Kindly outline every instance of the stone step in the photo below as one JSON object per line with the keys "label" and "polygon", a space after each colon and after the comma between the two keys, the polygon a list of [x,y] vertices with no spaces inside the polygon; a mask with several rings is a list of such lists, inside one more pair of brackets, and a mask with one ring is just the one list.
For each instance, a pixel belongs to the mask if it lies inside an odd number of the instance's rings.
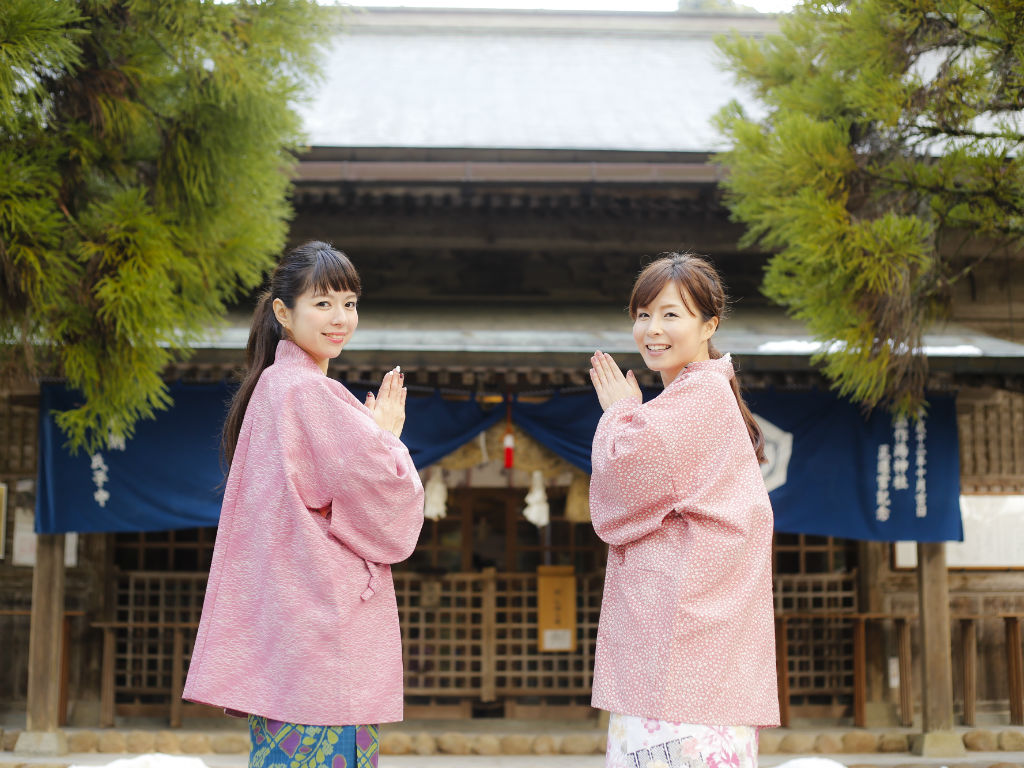
{"label": "stone step", "polygon": [[[477,720],[470,729],[458,730],[456,725],[444,731],[410,730],[407,723],[382,728],[381,753],[387,755],[575,755],[604,754],[607,734],[597,729],[583,729],[511,732],[486,731],[487,725]],[[243,755],[249,752],[248,732],[240,729],[207,731],[193,730],[66,729],[64,733],[69,753],[136,754],[152,753],[202,755]],[[828,731],[772,729],[760,732],[760,755],[859,755],[908,753],[912,747],[913,732],[907,731],[878,732],[859,729]],[[1000,730],[972,729],[958,732],[968,753],[1015,753],[1009,762],[1019,762],[1024,753],[1024,728]],[[14,752],[20,730],[0,731],[0,744],[6,752]]]}

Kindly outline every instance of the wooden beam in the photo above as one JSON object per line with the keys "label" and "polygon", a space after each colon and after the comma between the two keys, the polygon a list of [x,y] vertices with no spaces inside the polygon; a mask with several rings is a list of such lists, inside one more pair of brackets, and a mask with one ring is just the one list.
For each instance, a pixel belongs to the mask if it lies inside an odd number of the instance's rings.
{"label": "wooden beam", "polygon": [[37,550],[33,576],[28,679],[26,731],[39,733],[56,732],[60,724],[60,697],[61,641],[63,637],[63,618],[65,585],[64,556],[65,538],[63,534],[40,534],[37,539]]}
{"label": "wooden beam", "polygon": [[393,261],[395,251],[405,249],[422,250],[462,250],[476,253],[522,251],[577,253],[588,256],[598,253],[618,253],[640,258],[643,254],[688,248],[703,252],[741,255],[759,266],[767,256],[756,248],[739,250],[738,243],[743,233],[742,227],[726,219],[709,222],[706,216],[667,217],[662,220],[611,217],[600,211],[579,213],[567,219],[534,215],[527,212],[492,214],[481,211],[443,210],[417,211],[404,215],[394,213],[324,209],[299,205],[289,236],[294,243],[312,237],[330,238],[355,258],[370,250],[381,252]]}
{"label": "wooden beam", "polygon": [[724,177],[722,166],[706,162],[571,162],[509,161],[499,162],[450,160],[446,161],[349,161],[302,160],[294,178],[297,183],[351,183],[433,184],[470,183],[475,184],[502,183],[614,185],[692,184],[715,185]]}
{"label": "wooden beam", "polygon": [[944,542],[918,542],[917,547],[922,646],[922,694],[923,730],[925,734],[935,731],[951,731],[953,727],[953,704],[952,665],[948,577]]}

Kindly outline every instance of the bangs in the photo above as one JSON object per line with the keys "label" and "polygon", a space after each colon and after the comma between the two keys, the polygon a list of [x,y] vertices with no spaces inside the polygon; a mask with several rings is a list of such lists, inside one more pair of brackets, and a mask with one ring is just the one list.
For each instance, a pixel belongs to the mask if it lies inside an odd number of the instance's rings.
{"label": "bangs", "polygon": [[361,283],[357,271],[346,255],[324,244],[323,248],[318,248],[313,256],[305,285],[300,293],[311,292],[316,295],[326,294],[332,291],[343,292],[352,292],[358,297],[361,293]]}
{"label": "bangs", "polygon": [[663,289],[671,282],[675,284],[678,290],[684,306],[691,315],[698,316],[702,313],[695,311],[692,298],[685,287],[683,275],[677,273],[682,271],[668,259],[663,259],[649,265],[641,274],[634,285],[629,304],[629,311],[631,318],[635,320],[640,307],[650,306]]}

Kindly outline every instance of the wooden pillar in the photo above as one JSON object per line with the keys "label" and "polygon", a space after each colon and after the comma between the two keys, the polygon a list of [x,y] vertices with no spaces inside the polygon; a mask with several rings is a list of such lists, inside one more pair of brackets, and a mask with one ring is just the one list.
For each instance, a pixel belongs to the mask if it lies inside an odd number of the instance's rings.
{"label": "wooden pillar", "polygon": [[776,646],[777,679],[780,715],[780,723],[782,727],[790,727],[790,708],[788,648],[788,623],[785,615],[776,615],[775,620]]}
{"label": "wooden pillar", "polygon": [[922,652],[922,707],[923,737],[919,739],[915,751],[926,756],[951,756],[965,753],[962,740],[953,730],[952,656],[948,580],[944,542],[918,542],[917,547],[920,617]]}
{"label": "wooden pillar", "polygon": [[[891,702],[891,693],[888,688],[888,663],[886,643],[886,625],[882,622],[868,622],[865,627],[865,663],[864,678],[866,685],[866,724],[870,726],[895,725],[895,712]],[[886,542],[862,541],[857,544],[858,611],[862,613],[880,614],[885,612],[884,591],[884,582],[889,570],[888,557],[890,545]]]}
{"label": "wooden pillar", "polygon": [[1005,638],[1007,657],[1007,675],[1009,684],[1010,718],[1011,725],[1024,725],[1024,661],[1021,654],[1021,638],[1020,617],[1015,615],[1004,616],[1005,630]]}
{"label": "wooden pillar", "polygon": [[492,702],[496,700],[496,679],[497,651],[496,647],[497,627],[496,613],[497,609],[496,588],[496,580],[497,572],[494,567],[483,568],[483,590],[482,601],[483,625],[482,641],[483,649],[481,661],[481,688],[480,697],[482,702]]}
{"label": "wooden pillar", "polygon": [[944,543],[921,542],[917,546],[922,648],[922,702],[923,728],[925,732],[950,730],[953,726],[952,676],[952,656],[950,638],[950,619],[947,570]]}
{"label": "wooden pillar", "polygon": [[65,586],[64,557],[64,534],[40,534],[37,538],[37,549],[33,577],[28,678],[26,730],[19,737],[16,747],[18,751],[46,753],[66,753],[66,742],[58,731],[60,715],[60,678]]}
{"label": "wooden pillar", "polygon": [[26,729],[30,731],[55,731],[59,725],[59,716],[61,644],[64,603],[64,535],[43,535],[37,538],[37,557],[33,577],[27,700],[28,704]]}
{"label": "wooden pillar", "polygon": [[854,723],[856,727],[865,727],[867,722],[866,705],[866,638],[865,627],[866,621],[861,615],[854,619],[853,625],[854,653]]}
{"label": "wooden pillar", "polygon": [[963,713],[963,725],[976,726],[977,672],[977,620],[972,617],[960,619],[962,658],[962,669],[964,696]]}
{"label": "wooden pillar", "polygon": [[897,639],[899,679],[900,683],[899,691],[900,725],[910,728],[913,724],[914,709],[911,630],[906,618],[896,618],[895,623]]}

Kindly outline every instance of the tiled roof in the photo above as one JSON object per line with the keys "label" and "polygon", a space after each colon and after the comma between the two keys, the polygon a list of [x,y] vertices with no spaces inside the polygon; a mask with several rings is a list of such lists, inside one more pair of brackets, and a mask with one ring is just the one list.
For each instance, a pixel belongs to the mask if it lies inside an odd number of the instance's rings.
{"label": "tiled roof", "polygon": [[347,14],[344,27],[330,40],[323,79],[303,113],[312,146],[505,148],[670,151],[708,151],[723,147],[709,120],[729,99],[738,98],[749,110],[757,107],[720,67],[712,35],[738,26],[744,34],[762,34],[775,28],[773,17],[685,16],[678,14],[607,14],[459,12],[374,10]]}

